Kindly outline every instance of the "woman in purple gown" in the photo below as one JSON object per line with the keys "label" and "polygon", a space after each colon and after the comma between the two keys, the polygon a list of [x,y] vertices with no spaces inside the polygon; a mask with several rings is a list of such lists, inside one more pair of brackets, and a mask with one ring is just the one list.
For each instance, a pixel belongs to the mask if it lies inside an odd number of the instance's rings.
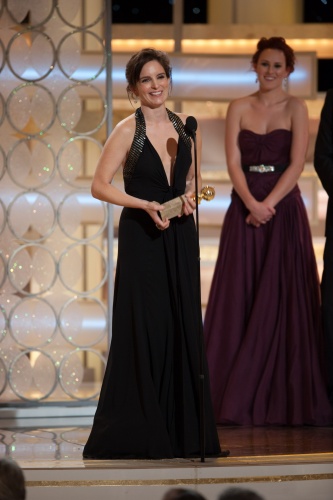
{"label": "woman in purple gown", "polygon": [[259,40],[252,62],[259,86],[258,92],[231,102],[227,113],[225,145],[228,170],[233,186],[230,206],[225,217],[218,256],[205,317],[204,330],[215,416],[218,423],[240,425],[328,425],[332,423],[332,412],[325,389],[320,310],[320,294],[318,274],[306,210],[297,183],[303,169],[308,142],[308,117],[305,103],[284,90],[284,81],[294,69],[295,56],[292,49],[281,36]]}

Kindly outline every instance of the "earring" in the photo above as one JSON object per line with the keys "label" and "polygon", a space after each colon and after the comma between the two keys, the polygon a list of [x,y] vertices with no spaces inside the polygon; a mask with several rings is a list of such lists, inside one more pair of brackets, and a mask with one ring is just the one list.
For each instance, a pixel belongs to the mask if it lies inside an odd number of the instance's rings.
{"label": "earring", "polygon": [[137,96],[132,92],[131,93],[131,98],[135,104],[138,102]]}
{"label": "earring", "polygon": [[284,88],[287,89],[288,87],[288,77],[285,77],[283,81],[284,85]]}

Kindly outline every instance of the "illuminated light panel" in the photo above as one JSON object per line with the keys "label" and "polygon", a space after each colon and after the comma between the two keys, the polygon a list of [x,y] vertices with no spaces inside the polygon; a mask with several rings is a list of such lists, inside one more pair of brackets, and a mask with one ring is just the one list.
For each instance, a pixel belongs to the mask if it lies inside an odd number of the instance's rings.
{"label": "illuminated light panel", "polygon": [[127,40],[121,39],[112,39],[112,50],[119,52],[133,52],[133,47],[135,51],[140,50],[147,47],[152,47],[169,52],[173,52],[174,48],[174,40],[168,39],[131,39]]}
{"label": "illuminated light panel", "polygon": [[[194,71],[187,71],[173,67],[172,78],[174,84],[186,84],[195,82],[209,86],[212,85],[227,85],[234,84],[234,82],[240,78],[240,72],[224,71],[214,70],[203,73],[202,70]],[[114,83],[124,83],[124,89],[126,85],[125,72],[123,67],[113,67],[112,72],[112,79]],[[246,69],[241,76],[244,84],[253,83],[255,79],[255,75],[253,71],[246,72]],[[293,79],[298,80],[303,80],[307,78],[306,72],[294,70]],[[91,74],[88,69],[83,69],[77,72],[77,76],[83,79]],[[105,75],[101,74],[98,78],[98,80],[103,81],[105,80]]]}
{"label": "illuminated light panel", "polygon": [[[207,89],[209,89],[209,100],[226,100],[239,97],[240,93],[251,93],[256,90],[255,75],[251,68],[250,59],[247,54],[237,55],[219,55],[187,54],[170,55],[172,67],[173,88],[171,98],[193,100],[207,100]],[[306,98],[313,98],[315,86],[315,74],[314,70],[315,56],[314,52],[301,54],[297,53],[298,63],[289,80],[290,91],[294,94]],[[123,98],[127,95],[125,91],[126,85],[124,73],[129,54],[114,54],[113,56],[113,68],[112,72],[113,94],[114,98]]]}
{"label": "illuminated light panel", "polygon": [[[192,82],[200,83],[207,86],[224,85],[234,85],[237,81],[239,86],[243,84],[245,85],[253,83],[256,75],[252,72],[242,74],[242,71],[235,72],[229,71],[210,71],[203,74],[202,71],[194,72],[186,72],[173,70],[173,74],[172,78],[174,83],[194,83]],[[307,73],[303,70],[298,70],[296,68],[292,75],[292,81],[305,81],[308,77]],[[240,77],[243,82],[240,82]]]}
{"label": "illuminated light panel", "polygon": [[[256,49],[257,39],[182,39],[182,52],[189,53],[194,51],[202,53],[218,53],[235,54],[247,52],[251,53]],[[174,40],[170,39],[114,39],[112,42],[112,50],[122,52],[133,51],[133,46],[137,51],[147,46],[154,47],[171,53],[174,49]],[[297,38],[295,39],[287,39],[287,43],[297,50],[305,51],[316,50],[318,57],[333,57],[333,39],[322,38],[314,39],[315,38],[303,39]]]}
{"label": "illuminated light panel", "polygon": [[[185,39],[182,42],[182,49],[184,53],[191,53],[195,47],[196,52],[200,53],[231,54],[247,53],[252,54],[256,49],[257,39],[253,40],[248,39],[204,40],[196,40],[196,43],[194,47],[193,40]],[[318,58],[333,58],[333,39],[315,39],[287,39],[287,43],[297,51],[315,51]]]}
{"label": "illuminated light panel", "polygon": [[[240,47],[241,40],[237,40],[241,53],[235,54],[212,54],[194,53],[170,54],[171,63],[173,68],[173,77],[174,85],[171,97],[175,99],[200,100],[207,100],[207,88],[209,88],[210,100],[227,100],[237,97],[242,93],[251,93],[256,90],[255,75],[251,68],[250,58],[244,47]],[[315,69],[316,55],[314,50],[310,51],[308,46],[308,53],[303,53],[299,50],[296,51],[297,63],[295,70],[289,78],[289,89],[293,94],[306,98],[313,99],[316,87],[315,83]],[[126,91],[125,68],[129,58],[129,51],[120,53],[114,50],[112,60],[112,85],[114,98],[126,98]],[[100,59],[99,55],[83,54],[81,60],[81,66],[75,73],[76,78],[82,81],[96,73]],[[90,83],[104,93],[106,73],[104,68],[102,72]],[[91,92],[91,85],[82,87],[85,96],[89,96]],[[34,75],[35,71],[31,67],[24,76]],[[135,51],[139,48],[136,40],[129,40],[130,44],[135,43]],[[225,40],[226,46],[230,43],[230,40]],[[213,40],[214,45],[217,40]],[[146,38],[143,42],[147,42]]]}

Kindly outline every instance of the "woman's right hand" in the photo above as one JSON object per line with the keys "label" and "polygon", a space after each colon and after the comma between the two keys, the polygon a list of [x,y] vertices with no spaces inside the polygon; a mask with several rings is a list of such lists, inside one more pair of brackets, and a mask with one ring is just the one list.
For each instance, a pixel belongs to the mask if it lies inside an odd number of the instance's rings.
{"label": "woman's right hand", "polygon": [[246,218],[246,222],[255,226],[255,227],[259,227],[260,225],[265,224],[271,220],[276,213],[275,208],[268,205],[264,202],[255,201],[255,203],[250,208],[250,213]]}
{"label": "woman's right hand", "polygon": [[164,207],[158,203],[153,201],[154,202],[148,202],[146,207],[145,210],[150,216],[159,230],[164,230],[168,228],[170,224],[170,220],[168,219],[167,218],[164,222],[161,218],[159,214],[159,211],[163,209]]}

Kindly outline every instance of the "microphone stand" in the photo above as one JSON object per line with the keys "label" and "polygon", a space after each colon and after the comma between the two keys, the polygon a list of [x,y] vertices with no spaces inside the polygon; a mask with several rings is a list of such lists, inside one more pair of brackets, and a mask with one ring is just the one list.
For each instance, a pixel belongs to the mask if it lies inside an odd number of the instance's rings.
{"label": "microphone stand", "polygon": [[195,185],[195,201],[196,205],[195,209],[196,219],[197,249],[198,263],[197,268],[199,309],[198,312],[199,334],[199,408],[200,416],[199,414],[200,428],[200,450],[201,462],[205,462],[205,423],[204,400],[204,393],[205,395],[204,386],[205,381],[204,370],[204,358],[203,335],[203,325],[201,307],[201,283],[200,260],[200,248],[199,225],[199,211],[198,207],[199,203],[198,180],[197,151],[196,134],[196,130],[192,127],[191,134],[193,140],[194,148]]}

